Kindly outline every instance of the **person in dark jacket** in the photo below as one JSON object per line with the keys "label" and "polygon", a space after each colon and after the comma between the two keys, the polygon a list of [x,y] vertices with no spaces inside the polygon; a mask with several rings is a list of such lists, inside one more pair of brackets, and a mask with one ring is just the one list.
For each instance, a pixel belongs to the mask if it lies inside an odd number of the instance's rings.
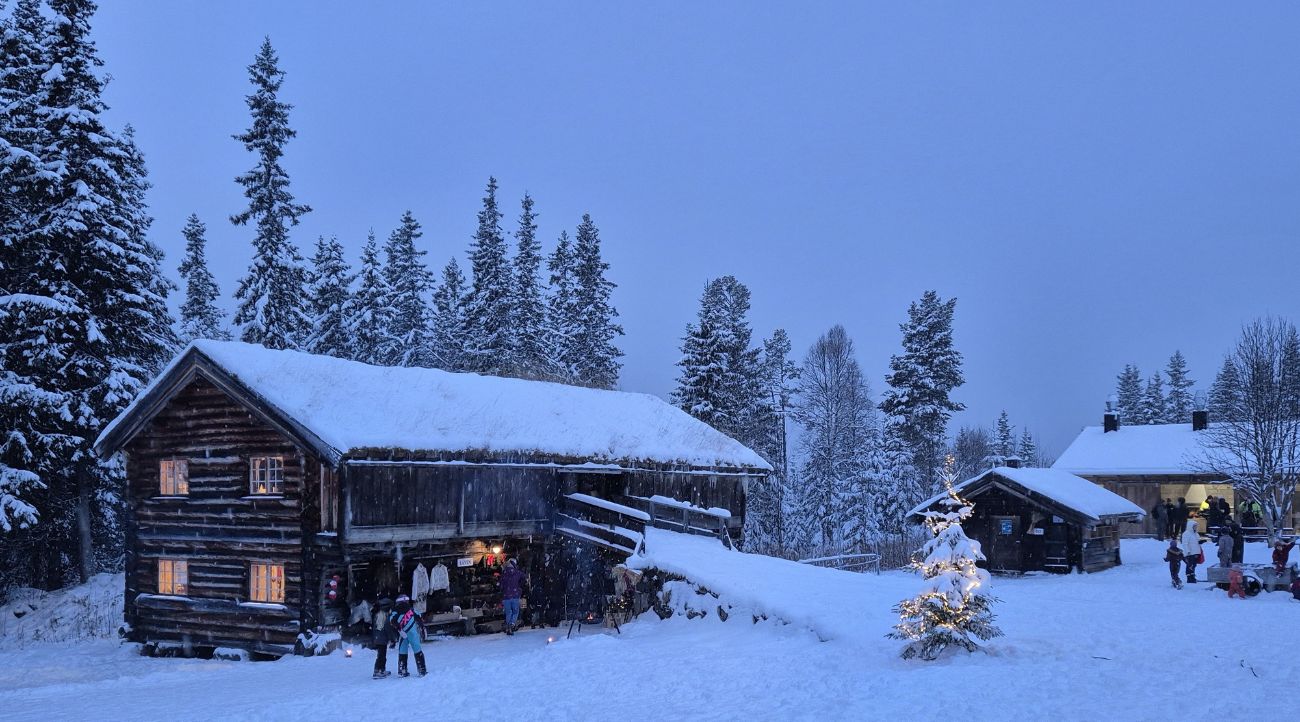
{"label": "person in dark jacket", "polygon": [[508,560],[500,576],[500,585],[503,602],[503,609],[505,616],[505,631],[507,635],[512,635],[517,628],[520,611],[520,603],[525,577],[524,573],[518,568],[516,560],[512,558]]}
{"label": "person in dark jacket", "polygon": [[1183,587],[1183,583],[1180,577],[1180,571],[1183,559],[1183,552],[1179,546],[1179,542],[1177,538],[1171,536],[1164,560],[1168,563],[1172,586],[1179,590]]}
{"label": "person in dark jacket", "polygon": [[1174,517],[1175,509],[1171,499],[1166,498],[1164,501],[1164,519],[1165,527],[1164,536],[1168,538],[1173,538],[1177,536]]}
{"label": "person in dark jacket", "polygon": [[391,675],[386,668],[387,650],[390,644],[396,641],[396,631],[389,623],[389,615],[393,606],[392,600],[386,597],[382,597],[375,602],[371,620],[371,638],[370,645],[377,653],[372,679],[382,679]]}
{"label": "person in dark jacket", "polygon": [[1170,518],[1172,530],[1170,536],[1173,537],[1178,537],[1183,531],[1189,518],[1190,511],[1184,498],[1179,497]]}
{"label": "person in dark jacket", "polygon": [[399,677],[408,677],[407,654],[408,647],[413,650],[418,672],[422,678],[427,672],[425,661],[421,646],[423,623],[422,617],[413,609],[409,596],[403,594],[398,597],[396,606],[389,616],[389,623],[394,629],[399,642],[398,673]]}
{"label": "person in dark jacket", "polygon": [[1232,553],[1232,562],[1236,564],[1243,563],[1245,538],[1244,530],[1241,524],[1235,520],[1229,522],[1228,528],[1234,543]]}
{"label": "person in dark jacket", "polygon": [[1289,587],[1290,592],[1293,594],[1293,599],[1300,602],[1300,576],[1297,576],[1292,582]]}
{"label": "person in dark jacket", "polygon": [[1165,540],[1168,530],[1168,517],[1166,503],[1158,500],[1156,504],[1151,511],[1151,516],[1158,540]]}

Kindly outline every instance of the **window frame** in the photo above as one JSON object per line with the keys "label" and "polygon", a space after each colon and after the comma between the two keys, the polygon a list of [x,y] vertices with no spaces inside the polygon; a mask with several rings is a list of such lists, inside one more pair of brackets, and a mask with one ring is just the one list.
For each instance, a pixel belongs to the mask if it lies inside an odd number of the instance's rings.
{"label": "window frame", "polygon": [[[159,460],[159,496],[170,497],[182,497],[189,496],[189,484],[188,459],[173,457]],[[181,471],[181,478],[177,478],[176,469]],[[167,473],[170,467],[171,473]],[[169,490],[169,479],[171,486]]]}
{"label": "window frame", "polygon": [[[286,599],[286,572],[284,563],[255,561],[249,563],[248,572],[248,598],[251,603],[284,604]],[[275,572],[278,568],[278,580]],[[277,591],[279,598],[275,598]]]}
{"label": "window frame", "polygon": [[174,596],[189,596],[190,588],[188,581],[188,560],[175,558],[158,558],[156,568],[156,587],[159,595]]}
{"label": "window frame", "polygon": [[[285,478],[285,457],[277,455],[250,456],[249,465],[249,495],[267,497],[282,496],[284,492]],[[272,468],[273,460],[277,466]],[[265,489],[259,491],[259,485]],[[278,474],[278,478],[272,477]]]}

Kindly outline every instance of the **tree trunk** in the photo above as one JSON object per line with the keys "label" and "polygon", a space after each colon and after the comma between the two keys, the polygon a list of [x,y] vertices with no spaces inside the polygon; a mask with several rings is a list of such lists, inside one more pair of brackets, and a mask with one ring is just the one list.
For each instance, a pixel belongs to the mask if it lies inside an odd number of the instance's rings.
{"label": "tree trunk", "polygon": [[91,513],[90,492],[88,488],[88,483],[83,472],[77,476],[77,524],[79,559],[79,569],[82,583],[88,583],[94,572],[94,555],[91,525]]}

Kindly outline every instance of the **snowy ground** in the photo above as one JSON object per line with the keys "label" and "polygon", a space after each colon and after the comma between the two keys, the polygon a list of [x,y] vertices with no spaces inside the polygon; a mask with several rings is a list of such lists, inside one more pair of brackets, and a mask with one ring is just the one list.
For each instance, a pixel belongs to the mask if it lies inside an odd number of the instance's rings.
{"label": "snowy ground", "polygon": [[[449,720],[665,718],[718,719],[862,719],[896,715],[906,719],[1074,719],[1108,717],[1139,720],[1220,718],[1224,707],[1209,708],[1215,690],[1238,700],[1286,699],[1300,673],[1295,635],[1300,605],[1281,592],[1238,601],[1204,583],[1173,591],[1156,541],[1124,542],[1124,567],[1089,576],[995,578],[999,621],[1006,634],[984,654],[949,658],[935,663],[905,662],[895,657],[900,643],[883,638],[894,618],[888,607],[918,586],[907,574],[854,575],[826,570],[823,588],[844,599],[817,599],[815,614],[835,614],[816,634],[799,624],[751,623],[744,619],[648,619],[627,625],[620,636],[586,632],[570,641],[554,630],[475,637],[429,645],[430,677],[370,681],[371,651],[357,649],[355,657],[289,658],[271,663],[146,659],[112,642],[46,643],[21,649],[0,648],[0,719],[64,718],[105,720],[200,719],[344,720],[410,717],[424,711]],[[717,590],[742,601],[757,588]],[[1247,561],[1265,555],[1262,545],[1250,546]],[[797,597],[788,595],[768,602],[779,606]],[[745,581],[719,579],[717,587]]]}

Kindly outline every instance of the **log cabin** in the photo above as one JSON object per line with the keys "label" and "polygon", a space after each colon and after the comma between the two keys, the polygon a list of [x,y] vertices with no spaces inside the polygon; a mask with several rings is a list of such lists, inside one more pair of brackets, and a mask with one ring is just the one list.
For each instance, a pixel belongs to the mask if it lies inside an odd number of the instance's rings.
{"label": "log cabin", "polygon": [[[1082,572],[1098,571],[1120,564],[1119,523],[1141,519],[1144,511],[1120,496],[1077,476],[1053,469],[1005,467],[994,468],[954,486],[960,497],[973,503],[973,515],[962,524],[964,532],[979,543],[986,559],[981,565],[992,572],[1017,574],[1033,571],[1065,573],[1075,569]],[[939,509],[945,493],[925,501],[909,513],[913,521],[922,522],[924,512]]]}
{"label": "log cabin", "polygon": [[[1148,511],[1166,499],[1176,502],[1181,497],[1194,512],[1210,497],[1226,498],[1235,515],[1244,497],[1239,495],[1229,479],[1206,469],[1207,431],[1212,422],[1208,410],[1194,410],[1188,423],[1137,425],[1124,424],[1116,411],[1109,407],[1103,416],[1103,425],[1085,427],[1053,464],[1052,468],[1076,474],[1122,496]],[[1127,537],[1159,536],[1154,516],[1149,513],[1146,519],[1121,523],[1121,535]],[[1300,525],[1300,491],[1296,491],[1289,527]],[[1196,518],[1201,533],[1208,532],[1206,518]]]}
{"label": "log cabin", "polygon": [[464,632],[499,627],[501,614],[495,576],[507,558],[515,558],[532,575],[535,598],[557,617],[591,605],[590,590],[607,582],[611,564],[641,550],[647,524],[737,539],[743,526],[746,487],[771,469],[757,453],[654,396],[422,368],[394,368],[241,343],[200,340],[187,347],[102,433],[94,448],[103,457],[122,454],[127,480],[125,616],[128,635],[148,652],[175,649],[202,655],[224,647],[265,655],[301,654],[335,647],[374,598],[412,592],[429,625]]}

